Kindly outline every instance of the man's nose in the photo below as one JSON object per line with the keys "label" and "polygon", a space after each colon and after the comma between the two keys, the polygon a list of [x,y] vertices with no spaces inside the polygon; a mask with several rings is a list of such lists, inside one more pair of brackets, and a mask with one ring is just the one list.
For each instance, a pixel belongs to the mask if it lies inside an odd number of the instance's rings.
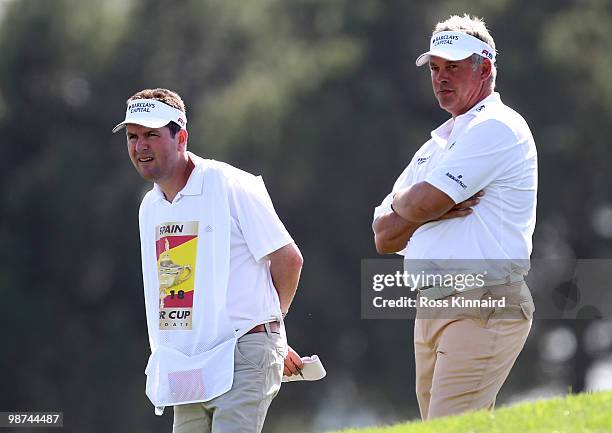
{"label": "man's nose", "polygon": [[443,71],[441,70],[436,73],[434,78],[437,83],[444,84],[448,82],[448,77],[446,73]]}
{"label": "man's nose", "polygon": [[135,148],[137,152],[140,152],[149,148],[147,141],[144,137],[138,137],[135,146]]}

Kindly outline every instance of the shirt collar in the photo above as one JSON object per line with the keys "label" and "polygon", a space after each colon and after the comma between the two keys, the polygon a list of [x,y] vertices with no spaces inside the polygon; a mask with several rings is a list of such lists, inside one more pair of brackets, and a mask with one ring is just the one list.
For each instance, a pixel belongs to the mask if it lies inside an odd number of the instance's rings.
{"label": "shirt collar", "polygon": [[[183,189],[178,192],[177,196],[191,196],[203,194],[204,170],[203,159],[188,151],[187,153],[189,158],[194,165],[194,167]],[[154,182],[153,191],[156,200],[165,200],[165,195],[158,184]]]}
{"label": "shirt collar", "polygon": [[498,92],[494,92],[476,104],[469,110],[465,113],[457,117],[456,119],[462,118],[464,116],[476,116],[485,111],[486,111],[487,107],[501,103],[501,99]]}
{"label": "shirt collar", "polygon": [[164,200],[165,198],[163,191],[161,189],[157,183],[154,183],[153,186],[152,192],[154,195],[155,201]]}
{"label": "shirt collar", "polygon": [[465,113],[454,118],[449,119],[431,132],[431,137],[437,142],[442,143],[446,143],[456,124],[462,124],[472,117],[475,117],[486,111],[487,107],[501,103],[501,99],[498,92],[494,92],[476,104],[469,110]]}
{"label": "shirt collar", "polygon": [[197,156],[190,152],[187,152],[189,158],[194,165],[194,167],[185,186],[178,194],[185,196],[186,195],[198,195],[202,194],[203,190],[204,174],[204,167],[203,160]]}
{"label": "shirt collar", "polygon": [[440,144],[444,144],[450,135],[453,129],[454,123],[455,118],[450,118],[445,122],[441,125],[432,131],[431,132],[431,136],[434,140]]}

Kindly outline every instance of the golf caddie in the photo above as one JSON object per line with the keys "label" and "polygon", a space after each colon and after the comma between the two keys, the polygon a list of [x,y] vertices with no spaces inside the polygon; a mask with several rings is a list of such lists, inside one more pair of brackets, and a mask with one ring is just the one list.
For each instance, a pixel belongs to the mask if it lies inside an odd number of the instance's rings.
{"label": "golf caddie", "polygon": [[260,432],[270,403],[279,391],[283,372],[287,375],[298,374],[303,364],[298,355],[287,346],[283,322],[296,292],[302,265],[302,255],[277,215],[262,179],[224,163],[201,158],[187,150],[188,132],[185,106],[179,94],[166,89],[145,89],[128,98],[125,119],[114,128],[113,133],[125,126],[128,153],[135,168],[145,180],[153,182],[153,187],[143,198],[139,213],[139,220],[146,315],[151,352],[146,369],[146,393],[160,416],[166,406],[174,407],[174,433],[211,432],[219,433]]}
{"label": "golf caddie", "polygon": [[[416,269],[435,270],[434,277],[445,275],[436,282],[418,286],[414,335],[417,399],[423,420],[479,409],[494,407],[496,397],[525,343],[531,327],[534,305],[524,278],[528,271],[536,218],[537,156],[534,139],[524,118],[503,103],[499,94],[494,91],[497,71],[495,42],[481,19],[465,15],[451,17],[435,26],[428,51],[418,57],[415,64],[429,67],[434,94],[440,107],[452,117],[431,132],[431,137],[416,153],[396,182],[392,191],[375,210],[373,226],[377,251],[383,254],[398,253],[404,256],[404,270],[411,273]],[[464,284],[470,278],[473,284]]]}

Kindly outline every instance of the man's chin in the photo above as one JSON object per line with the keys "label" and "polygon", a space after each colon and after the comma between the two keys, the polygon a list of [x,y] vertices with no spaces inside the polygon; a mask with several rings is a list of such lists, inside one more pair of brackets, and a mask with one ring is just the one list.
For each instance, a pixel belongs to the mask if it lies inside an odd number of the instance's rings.
{"label": "man's chin", "polygon": [[137,169],[138,172],[143,179],[150,182],[155,182],[156,178],[156,176],[152,173],[147,170]]}
{"label": "man's chin", "polygon": [[438,101],[440,108],[450,113],[451,113],[451,104],[450,104],[447,102],[441,101],[443,100],[438,99]]}

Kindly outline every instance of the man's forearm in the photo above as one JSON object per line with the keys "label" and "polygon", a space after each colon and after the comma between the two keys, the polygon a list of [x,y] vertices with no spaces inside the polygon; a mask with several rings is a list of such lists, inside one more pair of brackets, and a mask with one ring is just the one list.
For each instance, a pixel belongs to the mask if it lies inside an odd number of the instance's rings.
{"label": "man's forearm", "polygon": [[420,182],[399,191],[394,196],[392,204],[395,211],[399,216],[408,221],[415,223],[425,223],[429,221],[435,220],[447,213],[447,212],[456,205],[448,195],[426,182]]}
{"label": "man's forearm", "polygon": [[[480,202],[480,198],[484,196],[484,190],[480,190],[475,195],[464,201],[452,207],[441,216],[433,220],[422,222],[416,222],[408,221],[400,216],[398,213],[393,211],[379,217],[375,220],[372,227],[375,234],[375,243],[378,254],[388,254],[397,252],[405,248],[407,243],[417,229],[428,222],[444,220],[464,217],[472,213],[471,207],[476,205]],[[394,196],[393,209],[395,209],[395,198]]]}
{"label": "man's forearm", "polygon": [[295,295],[299,281],[303,263],[303,259],[298,247],[294,244],[289,244],[277,250],[269,255],[270,263],[270,271],[274,285],[278,293],[282,314],[287,313]]}
{"label": "man's forearm", "polygon": [[378,254],[389,254],[397,252],[403,249],[413,234],[423,223],[416,223],[407,221],[392,211],[377,218],[374,222],[372,227],[375,235],[375,243]]}

